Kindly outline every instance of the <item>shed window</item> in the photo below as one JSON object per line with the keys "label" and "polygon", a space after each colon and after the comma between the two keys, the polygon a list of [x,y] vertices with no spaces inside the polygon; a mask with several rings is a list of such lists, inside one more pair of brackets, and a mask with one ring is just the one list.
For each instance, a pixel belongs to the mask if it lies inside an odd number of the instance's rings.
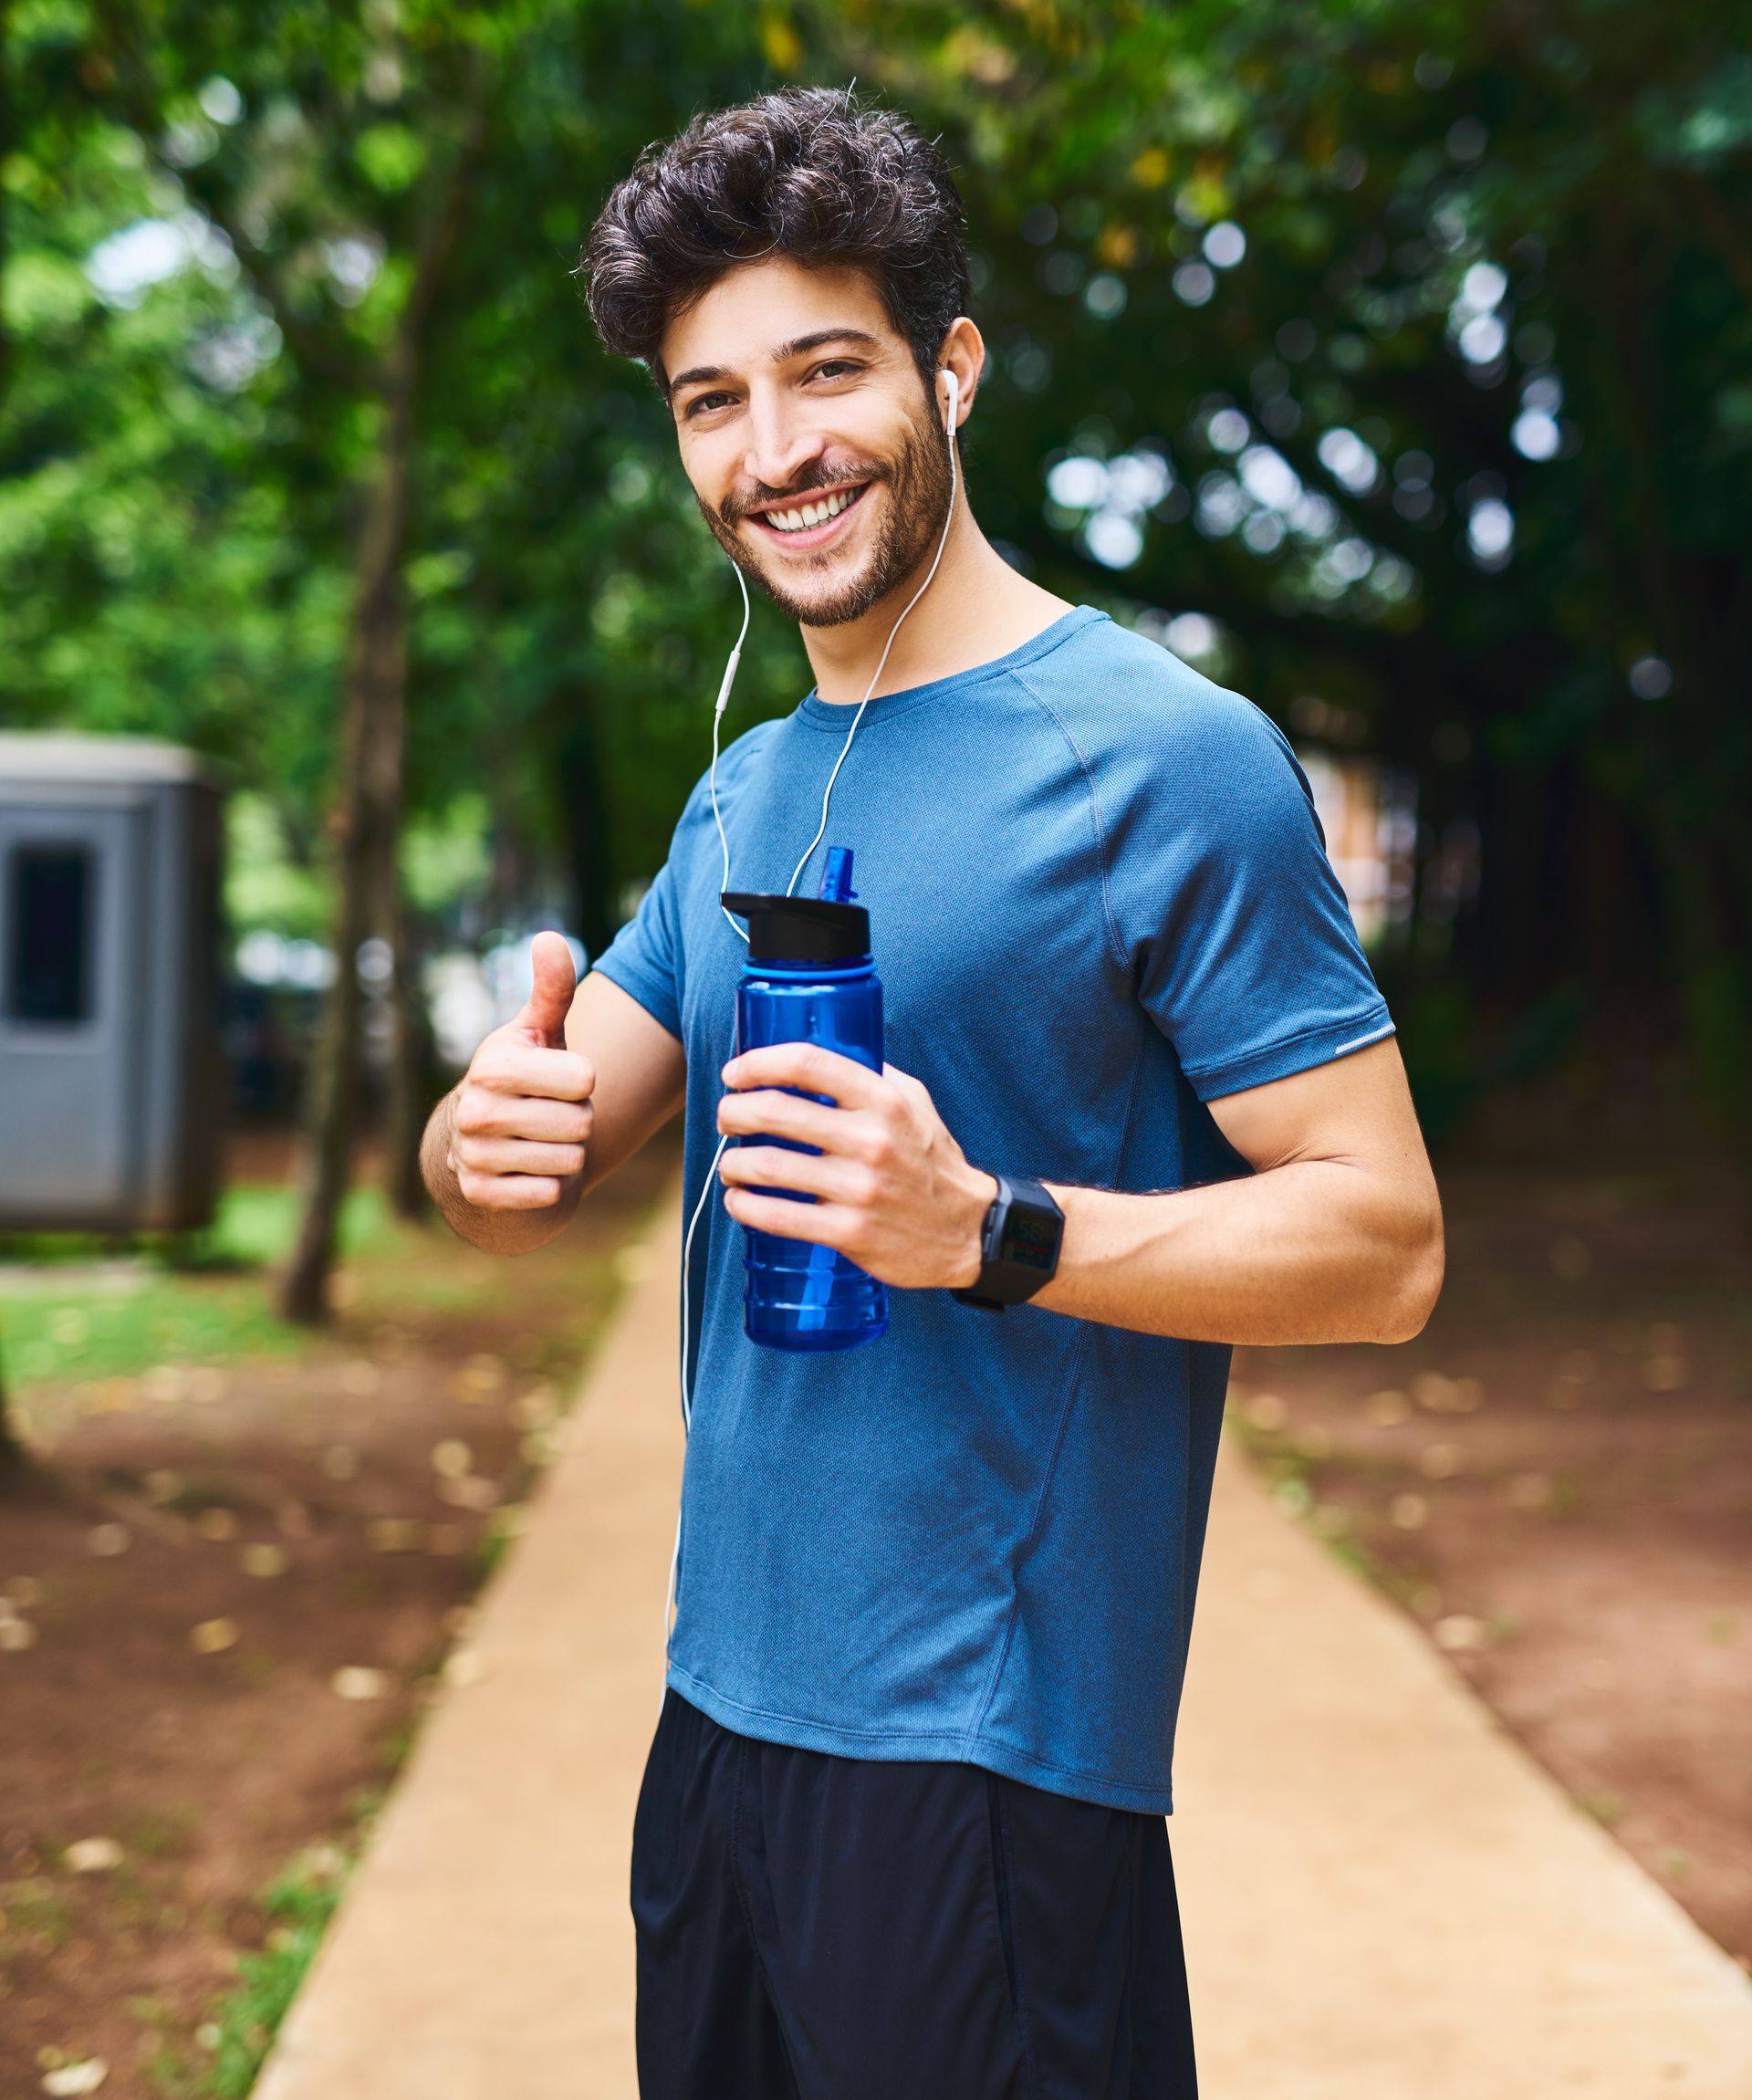
{"label": "shed window", "polygon": [[78,846],[29,845],[14,848],[8,872],[8,951],[5,960],[5,1012],[12,1020],[69,1025],[90,1019],[93,875],[91,851]]}

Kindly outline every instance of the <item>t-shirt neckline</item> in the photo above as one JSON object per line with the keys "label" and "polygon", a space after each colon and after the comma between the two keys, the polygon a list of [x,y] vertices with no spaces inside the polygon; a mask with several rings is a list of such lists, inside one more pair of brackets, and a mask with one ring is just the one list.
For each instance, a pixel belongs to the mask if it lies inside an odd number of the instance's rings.
{"label": "t-shirt neckline", "polygon": [[[1013,671],[1053,651],[1085,628],[1110,616],[1098,608],[1080,602],[1015,649],[996,658],[936,680],[874,696],[864,705],[863,726],[881,717],[887,718],[965,687]],[[796,707],[793,718],[811,726],[847,729],[858,710],[856,703],[827,703],[813,687]]]}

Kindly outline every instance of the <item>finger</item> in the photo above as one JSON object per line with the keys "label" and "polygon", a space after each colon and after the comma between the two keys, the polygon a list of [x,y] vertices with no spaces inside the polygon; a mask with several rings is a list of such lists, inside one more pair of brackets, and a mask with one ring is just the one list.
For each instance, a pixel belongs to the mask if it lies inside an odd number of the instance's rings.
{"label": "finger", "polygon": [[742,1090],[767,1087],[796,1087],[812,1094],[827,1096],[845,1107],[872,1107],[884,1098],[885,1083],[881,1076],[851,1059],[814,1043],[781,1043],[744,1051],[725,1066],[722,1077],[726,1087]]}
{"label": "finger", "polygon": [[726,1212],[741,1225],[780,1238],[830,1247],[840,1252],[858,1224],[858,1214],[840,1205],[827,1203],[804,1205],[772,1196],[758,1196],[746,1188],[726,1188],[724,1200]]}
{"label": "finger", "polygon": [[587,1155],[583,1144],[533,1143],[521,1138],[489,1138],[459,1135],[453,1147],[459,1165],[479,1175],[568,1176],[581,1173]]}
{"label": "finger", "polygon": [[720,1132],[741,1137],[785,1137],[837,1154],[862,1156],[875,1126],[874,1120],[866,1113],[822,1104],[770,1088],[744,1093],[733,1092],[721,1096],[716,1121]]}
{"label": "finger", "polygon": [[727,1148],[719,1164],[719,1175],[725,1185],[762,1188],[781,1188],[850,1205],[867,1204],[874,1196],[874,1180],[869,1169],[847,1160],[756,1145]]}
{"label": "finger", "polygon": [[459,1134],[478,1137],[509,1137],[552,1144],[584,1144],[592,1134],[594,1103],[504,1094],[483,1089],[469,1088],[458,1102],[454,1127]]}
{"label": "finger", "polygon": [[577,987],[576,969],[569,947],[562,935],[552,931],[536,935],[531,950],[533,982],[530,997],[510,1025],[533,1029],[550,1048],[562,1049],[565,1043],[565,1024]]}
{"label": "finger", "polygon": [[578,1102],[587,1099],[593,1090],[596,1074],[589,1060],[579,1052],[538,1047],[502,1031],[500,1039],[483,1045],[467,1074],[472,1084],[507,1095]]}
{"label": "finger", "polygon": [[552,1177],[517,1175],[475,1175],[464,1168],[458,1175],[458,1186],[465,1199],[475,1208],[493,1210],[527,1210],[551,1207],[560,1200],[561,1184]]}
{"label": "finger", "polygon": [[914,1102],[928,1103],[930,1100],[928,1091],[923,1082],[913,1076],[892,1065],[883,1064],[883,1077]]}

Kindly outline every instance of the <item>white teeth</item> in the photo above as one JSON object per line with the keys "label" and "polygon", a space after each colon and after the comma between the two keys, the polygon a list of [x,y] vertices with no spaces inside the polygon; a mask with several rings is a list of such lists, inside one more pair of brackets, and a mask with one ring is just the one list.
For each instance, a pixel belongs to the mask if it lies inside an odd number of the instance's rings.
{"label": "white teeth", "polygon": [[837,494],[822,501],[783,511],[768,511],[763,514],[767,525],[782,531],[796,531],[809,528],[836,516],[847,507],[858,491],[854,490]]}

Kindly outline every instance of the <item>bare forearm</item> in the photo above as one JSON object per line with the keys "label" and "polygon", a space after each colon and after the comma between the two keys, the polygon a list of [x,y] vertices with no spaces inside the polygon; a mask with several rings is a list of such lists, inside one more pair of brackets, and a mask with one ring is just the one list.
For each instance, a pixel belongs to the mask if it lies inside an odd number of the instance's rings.
{"label": "bare forearm", "polygon": [[583,1178],[575,1175],[563,1182],[559,1202],[536,1209],[485,1209],[470,1203],[462,1192],[451,1151],[454,1132],[456,1092],[454,1089],[436,1106],[426,1126],[421,1148],[421,1168],[425,1186],[446,1221],[460,1238],[491,1253],[510,1256],[528,1252],[547,1243],[565,1228],[577,1209]]}
{"label": "bare forearm", "polygon": [[1287,1163],[1249,1177],[1161,1195],[1134,1195],[1072,1187],[1052,1189],[1067,1217],[1058,1270],[1033,1302],[1047,1309],[1129,1329],[1190,1339],[1262,1345],[1407,1339],[1421,1329],[1439,1290],[1443,1266],[1441,1221],[1434,1193],[1384,1187],[1376,1176],[1342,1161],[1318,1159]]}

